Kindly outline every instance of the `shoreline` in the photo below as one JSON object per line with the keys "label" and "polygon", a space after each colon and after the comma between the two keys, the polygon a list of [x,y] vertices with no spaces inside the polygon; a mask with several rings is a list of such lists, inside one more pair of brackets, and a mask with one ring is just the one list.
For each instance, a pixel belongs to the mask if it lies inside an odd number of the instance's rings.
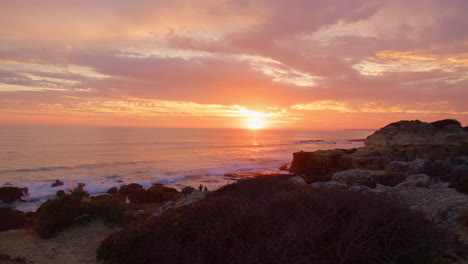
{"label": "shoreline", "polygon": [[[160,228],[167,228],[166,234],[180,235],[182,240],[173,240],[176,244],[193,235],[192,224],[203,225],[207,232],[214,232],[215,237],[204,237],[211,240],[224,233],[215,233],[221,230],[235,236],[240,235],[230,233],[234,227],[239,228],[239,223],[261,229],[262,223],[251,223],[251,217],[255,217],[257,210],[282,220],[290,208],[296,208],[300,221],[303,217],[327,217],[336,218],[336,212],[322,202],[344,206],[342,213],[358,214],[364,219],[375,221],[378,228],[383,222],[390,226],[383,230],[382,239],[394,241],[387,233],[396,224],[403,225],[410,222],[406,228],[411,232],[420,224],[426,225],[419,235],[428,239],[439,239],[431,231],[437,230],[450,244],[450,248],[437,248],[448,251],[439,256],[424,256],[432,258],[457,259],[457,263],[464,263],[463,248],[468,246],[468,132],[456,120],[443,120],[432,123],[416,121],[402,121],[388,125],[367,138],[365,146],[357,149],[341,149],[294,152],[290,168],[280,168],[289,171],[282,174],[224,175],[236,183],[212,192],[197,191],[192,188],[185,188],[180,191],[160,184],[155,184],[148,188],[138,184],[129,184],[108,191],[109,195],[101,195],[90,197],[78,187],[70,194],[61,194],[60,198],[46,201],[35,213],[28,216],[19,212],[9,212],[12,218],[21,216],[27,222],[32,217],[36,232],[42,237],[62,238],[76,229],[70,225],[95,223],[95,219],[112,220],[126,226],[116,233],[104,228],[107,237],[100,245],[100,258],[119,262],[120,255],[130,259],[135,258],[134,251],[125,249],[126,242],[145,236],[149,242]],[[10,253],[11,257],[24,257],[17,253],[25,250],[18,241],[32,241],[36,244],[50,245],[57,240],[38,240],[23,229],[19,231],[10,230],[0,233],[0,254]],[[365,206],[356,211],[353,199],[358,199],[363,204],[381,201],[381,205],[374,204],[374,210],[382,214],[377,216]],[[214,222],[194,208],[201,208],[214,216],[222,212],[222,217]],[[247,211],[238,202],[248,203],[251,196],[260,201]],[[244,213],[236,216],[246,219],[240,222],[231,214],[231,210],[221,211],[231,207]],[[303,205],[320,211],[322,215],[305,213]],[[355,224],[351,217],[336,222],[337,228],[341,230],[343,222],[350,220],[349,224]],[[225,230],[221,224],[212,230],[212,224],[225,223],[233,225]],[[180,223],[194,221],[184,226],[188,233],[180,233]],[[385,217],[393,211],[395,219],[401,219],[401,224]],[[57,248],[52,248],[43,255],[50,259]],[[158,254],[148,253],[145,258],[153,261]],[[68,252],[75,245],[65,245],[60,249]],[[66,219],[58,226],[50,219]],[[314,194],[319,192],[330,200],[322,200]],[[299,222],[290,228],[308,228]],[[386,212],[385,204],[395,207]],[[123,247],[123,251],[114,251],[114,247]],[[372,225],[368,232],[374,238]],[[408,239],[405,230],[401,239]],[[269,201],[270,205],[265,207],[264,200]],[[244,230],[241,226],[238,230],[242,235]],[[7,251],[12,247],[18,251]],[[278,214],[279,209],[287,211]],[[285,201],[289,206],[281,206]],[[221,206],[216,211],[213,206]],[[409,258],[419,258],[410,254]],[[310,203],[302,204],[303,199]],[[69,241],[76,241],[68,236]],[[223,244],[216,244],[223,249]],[[137,251],[142,248],[132,248]],[[184,257],[191,258],[190,254]]]}
{"label": "shoreline", "polygon": [[[35,186],[26,184],[4,184],[0,187],[7,187],[28,188],[28,192],[18,200],[13,203],[4,203],[0,200],[0,208],[11,208],[25,212],[33,212],[43,203],[47,200],[57,198],[56,193],[59,191],[63,191],[68,194],[79,185],[84,183],[84,190],[94,196],[105,194],[110,189],[114,187],[118,188],[133,183],[141,184],[144,188],[148,188],[155,184],[163,184],[168,187],[174,188],[180,191],[185,187],[190,185],[194,187],[200,184],[207,185],[210,190],[215,190],[236,180],[245,178],[254,177],[259,174],[280,174],[287,173],[278,169],[278,168],[285,165],[282,163],[274,167],[262,168],[249,168],[239,169],[222,175],[178,176],[170,178],[156,179],[150,179],[139,181],[126,181],[115,178],[114,183],[105,183],[88,185],[85,180],[70,180],[58,179],[39,183]],[[35,187],[40,188],[42,195],[38,196],[34,192]],[[63,184],[56,186],[52,186],[57,180]]]}

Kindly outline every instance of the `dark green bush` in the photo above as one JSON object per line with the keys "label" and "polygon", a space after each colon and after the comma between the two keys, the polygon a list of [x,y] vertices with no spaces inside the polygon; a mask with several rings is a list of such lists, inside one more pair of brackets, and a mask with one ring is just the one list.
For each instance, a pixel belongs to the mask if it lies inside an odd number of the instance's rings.
{"label": "dark green bush", "polygon": [[259,179],[249,179],[226,186],[212,193],[196,204],[170,211],[156,218],[149,218],[142,222],[109,236],[101,245],[98,251],[98,258],[108,263],[344,263],[372,264],[377,263],[437,263],[437,255],[443,247],[443,233],[417,214],[383,197],[344,191],[330,191],[286,184],[282,176]]}
{"label": "dark green bush", "polygon": [[107,195],[100,195],[102,196],[92,197],[89,203],[89,211],[92,216],[102,219],[106,225],[122,224],[127,221],[125,212],[126,208],[125,200],[119,197]]}
{"label": "dark green bush", "polygon": [[430,123],[433,127],[440,129],[442,129],[449,125],[453,125],[456,126],[461,127],[461,123],[458,121],[454,119],[443,119],[445,120],[441,120]]}
{"label": "dark green bush", "polygon": [[181,192],[184,196],[185,195],[191,194],[194,190],[195,192],[195,188],[194,188],[190,186],[187,186],[185,187],[181,190]]}
{"label": "dark green bush", "polygon": [[125,201],[120,197],[105,195],[95,197],[91,197],[91,200],[86,200],[89,196],[88,192],[80,191],[76,191],[57,199],[49,200],[42,204],[37,211],[37,217],[36,232],[43,238],[49,238],[72,224],[80,224],[78,217],[82,216],[81,220],[86,219],[90,220],[90,217],[102,219],[106,225],[122,224],[127,221],[125,212],[126,208]]}
{"label": "dark green bush", "polygon": [[76,191],[61,198],[47,201],[41,205],[37,211],[38,216],[36,230],[41,238],[49,238],[72,223],[73,219],[85,213],[87,208],[87,204],[81,200],[90,195],[83,191]]}

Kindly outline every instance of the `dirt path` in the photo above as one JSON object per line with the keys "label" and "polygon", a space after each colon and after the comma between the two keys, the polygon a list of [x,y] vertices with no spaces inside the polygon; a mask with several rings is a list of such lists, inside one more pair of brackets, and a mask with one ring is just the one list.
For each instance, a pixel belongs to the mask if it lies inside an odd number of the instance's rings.
{"label": "dirt path", "polygon": [[[112,229],[97,221],[93,226],[83,226],[71,228],[50,239],[41,239],[37,236],[33,236],[30,231],[22,229],[18,230],[11,230],[0,233],[0,254],[7,255],[13,258],[19,257],[25,259],[26,263],[43,264],[55,263],[80,264],[92,264],[97,263],[95,259],[97,249],[105,237],[119,230],[118,228]],[[3,263],[13,263],[4,261]]]}

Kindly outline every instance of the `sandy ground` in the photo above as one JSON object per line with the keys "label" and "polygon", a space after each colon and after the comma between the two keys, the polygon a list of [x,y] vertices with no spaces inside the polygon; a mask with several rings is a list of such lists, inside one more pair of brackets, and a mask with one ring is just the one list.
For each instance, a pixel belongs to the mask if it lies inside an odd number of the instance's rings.
{"label": "sandy ground", "polygon": [[[0,254],[7,255],[13,258],[19,257],[25,259],[26,263],[45,264],[55,263],[72,264],[87,264],[96,263],[96,251],[102,241],[109,235],[119,230],[118,228],[111,229],[100,222],[95,222],[94,226],[84,226],[74,227],[62,232],[56,237],[49,239],[41,239],[33,234],[30,230],[23,229],[0,232]],[[18,263],[16,262],[4,261],[0,260],[0,263]]]}

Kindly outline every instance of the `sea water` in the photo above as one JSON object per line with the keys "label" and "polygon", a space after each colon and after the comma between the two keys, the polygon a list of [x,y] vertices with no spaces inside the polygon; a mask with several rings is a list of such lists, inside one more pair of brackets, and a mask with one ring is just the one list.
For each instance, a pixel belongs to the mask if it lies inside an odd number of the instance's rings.
{"label": "sea water", "polygon": [[[321,149],[352,148],[364,146],[362,140],[374,131],[368,130],[314,131],[219,129],[171,128],[78,127],[50,126],[24,126],[2,125],[0,129],[0,186],[29,187],[29,192],[24,201],[13,204],[19,209],[26,211],[35,210],[40,203],[50,198],[54,198],[58,190],[71,191],[80,183],[86,184],[84,189],[92,194],[105,193],[109,188],[135,182],[147,187],[154,183],[160,183],[180,190],[187,185],[195,187],[201,184],[211,190],[216,189],[234,180],[225,174],[245,175],[259,173],[279,173],[278,167],[291,164],[293,151],[312,151]],[[64,181],[64,185],[55,187],[50,186],[56,180]]]}

